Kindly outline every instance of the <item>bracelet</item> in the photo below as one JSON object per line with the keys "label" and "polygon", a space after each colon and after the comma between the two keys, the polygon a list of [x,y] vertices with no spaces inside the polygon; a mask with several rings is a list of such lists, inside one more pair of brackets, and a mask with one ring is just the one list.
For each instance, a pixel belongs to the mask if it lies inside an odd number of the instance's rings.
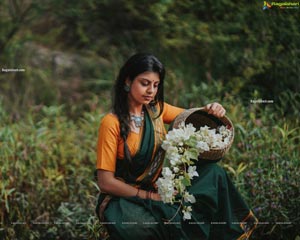
{"label": "bracelet", "polygon": [[138,188],[136,195],[136,197],[139,197],[139,193],[140,189]]}

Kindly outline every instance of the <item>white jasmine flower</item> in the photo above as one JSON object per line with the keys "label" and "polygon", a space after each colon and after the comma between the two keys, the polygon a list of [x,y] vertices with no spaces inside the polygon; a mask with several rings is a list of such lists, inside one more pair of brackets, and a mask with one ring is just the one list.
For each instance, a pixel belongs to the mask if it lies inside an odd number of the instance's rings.
{"label": "white jasmine flower", "polygon": [[204,127],[200,127],[200,130],[199,130],[203,136],[208,136],[209,134],[209,127],[205,125]]}
{"label": "white jasmine flower", "polygon": [[228,145],[230,141],[230,139],[231,138],[227,137],[226,138],[225,137],[223,141],[224,143],[224,144]]}
{"label": "white jasmine flower", "polygon": [[195,203],[196,201],[195,197],[191,194],[190,194],[187,192],[185,192],[183,196],[184,197],[184,201],[186,202]]}
{"label": "white jasmine flower", "polygon": [[205,151],[209,151],[209,147],[207,143],[208,142],[200,141],[199,141],[196,146],[196,148],[198,148],[201,152]]}
{"label": "white jasmine flower", "polygon": [[170,147],[173,147],[171,143],[172,142],[170,142],[166,140],[164,140],[161,146],[165,151],[168,151]]}
{"label": "white jasmine flower", "polygon": [[162,174],[164,178],[171,179],[173,179],[175,175],[173,174],[169,167],[164,167],[162,170]]}
{"label": "white jasmine flower", "polygon": [[171,141],[169,142],[174,142],[178,143],[179,142],[183,139],[184,139],[184,131],[181,129],[173,129],[172,131],[168,132],[168,134],[166,136],[166,140]]}
{"label": "white jasmine flower", "polygon": [[183,215],[183,219],[186,220],[191,219],[191,217],[192,207],[190,206],[186,206],[188,207],[184,207],[182,211]]}
{"label": "white jasmine flower", "polygon": [[181,160],[181,156],[177,153],[171,153],[168,157],[172,166],[176,166],[176,165],[180,164]]}
{"label": "white jasmine flower", "polygon": [[194,126],[190,123],[191,124],[186,125],[184,129],[184,134],[185,138],[183,139],[187,140],[188,139],[195,133],[196,129],[197,128],[193,127]]}
{"label": "white jasmine flower", "polygon": [[174,186],[174,182],[172,178],[159,178],[156,182],[156,183],[158,187],[158,193],[159,193],[161,197],[163,202],[168,203],[173,203],[174,199],[174,195],[175,191]]}
{"label": "white jasmine flower", "polygon": [[191,180],[192,179],[193,179],[194,176],[199,176],[197,171],[196,170],[196,166],[189,166],[188,169],[188,174]]}
{"label": "white jasmine flower", "polygon": [[178,154],[178,148],[175,146],[171,145],[168,149],[167,152],[168,155],[173,154],[173,153]]}
{"label": "white jasmine flower", "polygon": [[224,126],[220,126],[218,130],[219,130],[220,133],[222,133],[226,131],[226,127]]}

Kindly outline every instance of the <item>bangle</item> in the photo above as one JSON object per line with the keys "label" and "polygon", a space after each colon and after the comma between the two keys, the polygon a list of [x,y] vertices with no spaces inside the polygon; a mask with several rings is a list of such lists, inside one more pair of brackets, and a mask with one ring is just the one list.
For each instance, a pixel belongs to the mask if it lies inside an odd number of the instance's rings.
{"label": "bangle", "polygon": [[136,197],[139,197],[139,193],[140,189],[138,188],[136,195]]}

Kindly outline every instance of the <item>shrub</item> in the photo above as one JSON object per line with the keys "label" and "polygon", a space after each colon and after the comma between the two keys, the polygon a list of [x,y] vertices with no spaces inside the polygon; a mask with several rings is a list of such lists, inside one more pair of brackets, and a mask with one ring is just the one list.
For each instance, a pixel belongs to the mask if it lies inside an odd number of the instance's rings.
{"label": "shrub", "polygon": [[75,122],[66,118],[63,106],[42,107],[37,113],[33,110],[28,113],[27,118],[15,122],[11,121],[1,106],[1,114],[6,117],[1,118],[0,131],[0,154],[1,164],[0,168],[1,182],[0,186],[1,208],[0,218],[2,224],[0,232],[1,239],[45,239],[59,236],[65,239],[92,239],[98,235],[101,227],[97,221],[94,212],[95,199],[98,191],[92,175],[95,163],[95,149],[99,120],[102,115],[97,112],[87,113]]}

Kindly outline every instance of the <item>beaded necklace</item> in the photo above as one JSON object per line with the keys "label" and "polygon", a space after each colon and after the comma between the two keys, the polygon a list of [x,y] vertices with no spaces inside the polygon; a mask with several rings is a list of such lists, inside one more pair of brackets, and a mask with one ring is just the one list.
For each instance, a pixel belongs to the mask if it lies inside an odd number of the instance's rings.
{"label": "beaded necklace", "polygon": [[140,116],[135,116],[137,115],[130,114],[130,120],[134,122],[136,128],[140,128],[143,124],[144,116],[144,111],[142,111]]}

